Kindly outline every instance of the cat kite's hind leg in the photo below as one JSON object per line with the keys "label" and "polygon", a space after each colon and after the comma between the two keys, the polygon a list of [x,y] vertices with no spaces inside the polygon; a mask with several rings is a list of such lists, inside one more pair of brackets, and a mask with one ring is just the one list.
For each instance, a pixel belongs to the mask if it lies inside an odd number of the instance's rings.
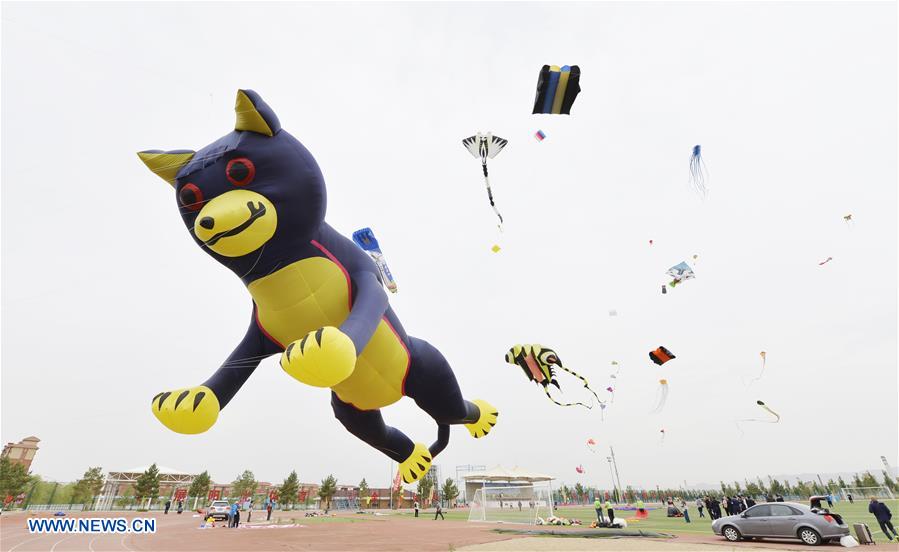
{"label": "cat kite's hind leg", "polygon": [[[431,448],[431,452],[435,455],[445,448],[449,433],[442,429],[442,425],[464,424],[473,437],[478,438],[486,436],[496,424],[498,415],[497,409],[484,400],[468,401],[464,399],[454,374],[448,363],[440,352],[426,341],[413,337],[409,337],[411,362],[405,386],[405,394],[414,400],[419,407],[429,415],[441,426],[438,440]],[[439,439],[444,433],[447,440]]]}
{"label": "cat kite's hind leg", "polygon": [[411,483],[419,479],[430,469],[432,457],[427,447],[420,443],[414,443],[401,431],[385,424],[380,410],[361,410],[340,400],[333,392],[331,403],[336,417],[347,430],[354,435],[400,464],[399,469],[405,483]]}

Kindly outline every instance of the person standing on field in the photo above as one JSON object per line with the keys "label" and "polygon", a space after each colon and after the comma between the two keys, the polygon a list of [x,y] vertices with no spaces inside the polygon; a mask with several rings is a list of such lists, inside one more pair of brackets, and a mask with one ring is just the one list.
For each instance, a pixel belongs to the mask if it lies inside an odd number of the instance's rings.
{"label": "person standing on field", "polygon": [[892,514],[886,504],[879,502],[875,497],[870,497],[870,501],[868,511],[874,515],[880,526],[882,531],[887,538],[892,541],[897,535],[896,530],[891,522]]}
{"label": "person standing on field", "polygon": [[719,519],[722,517],[721,512],[721,503],[716,499],[710,497],[708,507],[712,519]]}
{"label": "person standing on field", "polygon": [[596,513],[598,524],[606,523],[602,511],[603,505],[600,499],[596,498],[594,502],[594,508]]}

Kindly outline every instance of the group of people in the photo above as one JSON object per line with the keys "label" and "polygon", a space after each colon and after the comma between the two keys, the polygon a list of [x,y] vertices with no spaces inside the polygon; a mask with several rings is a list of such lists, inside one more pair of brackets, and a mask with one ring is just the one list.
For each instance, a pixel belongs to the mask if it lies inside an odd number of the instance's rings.
{"label": "group of people", "polygon": [[[614,509],[611,501],[607,500],[603,503],[598,497],[594,502],[594,506],[597,516],[597,520],[601,525],[607,523],[610,525],[614,522]],[[603,509],[605,509],[608,518],[608,522],[603,514]]]}
{"label": "group of people", "polygon": [[[736,515],[741,513],[751,507],[756,505],[756,501],[750,496],[738,495],[733,497],[725,495],[721,500],[707,496],[696,500],[696,506],[699,513],[700,517],[706,517],[703,510],[707,511],[711,520],[721,519],[723,510],[725,516]],[[767,497],[768,502],[783,502],[784,500],[781,495]]]}
{"label": "group of people", "polygon": [[[506,499],[505,502],[502,496],[499,500],[499,507],[500,509],[504,508],[507,502],[510,509],[514,509],[516,503],[512,500]],[[523,505],[522,501],[518,499],[517,504],[518,511],[522,511]],[[528,503],[530,509],[534,509],[534,501],[530,500]]]}
{"label": "group of people", "polygon": [[[164,505],[164,514],[168,514],[172,504],[171,500],[167,500]],[[177,504],[177,513],[180,514],[183,512],[183,501],[178,499]]]}
{"label": "group of people", "polygon": [[[683,517],[686,523],[691,523],[689,515],[689,511],[688,504],[685,499],[679,497],[675,499],[668,497],[667,502],[667,517]],[[676,501],[680,505],[680,509],[675,505]],[[700,508],[700,517],[704,517]],[[700,501],[697,501],[697,507],[699,505]]]}
{"label": "group of people", "polygon": [[[242,504],[236,500],[230,507],[227,513],[228,528],[238,528],[241,521],[241,510],[245,510],[247,513],[246,523],[251,521],[254,504],[253,500],[248,498]],[[270,521],[275,502],[266,498],[265,507],[267,515],[267,521]],[[209,527],[215,527],[215,519],[211,514],[207,514],[204,526]],[[178,513],[182,512],[180,500],[178,506],[179,506]],[[168,509],[168,502],[166,506],[166,512]]]}

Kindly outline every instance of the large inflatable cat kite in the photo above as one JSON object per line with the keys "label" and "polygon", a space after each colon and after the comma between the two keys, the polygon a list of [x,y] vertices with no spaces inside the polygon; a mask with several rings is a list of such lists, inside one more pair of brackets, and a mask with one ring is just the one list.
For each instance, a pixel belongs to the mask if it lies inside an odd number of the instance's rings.
{"label": "large inflatable cat kite", "polygon": [[[152,399],[152,412],[167,428],[183,434],[203,433],[216,422],[218,415],[265,357],[280,353],[280,365],[289,375],[306,384],[331,389],[333,412],[346,429],[397,462],[405,483],[416,481],[429,470],[433,457],[447,446],[450,424],[464,424],[475,439],[487,435],[495,424],[499,412],[485,400],[465,401],[452,370],[440,352],[424,340],[408,336],[389,305],[377,267],[367,253],[325,223],[326,191],[323,176],[313,156],[299,141],[282,129],[273,110],[252,90],[237,91],[235,130],[199,151],[145,151],[138,154],[147,167],[173,186],[183,220],[197,245],[241,278],[253,299],[252,319],[243,339],[220,368],[202,385],[160,393]],[[406,395],[438,423],[438,439],[429,447],[411,441],[404,433],[385,424],[379,409],[397,401]]]}

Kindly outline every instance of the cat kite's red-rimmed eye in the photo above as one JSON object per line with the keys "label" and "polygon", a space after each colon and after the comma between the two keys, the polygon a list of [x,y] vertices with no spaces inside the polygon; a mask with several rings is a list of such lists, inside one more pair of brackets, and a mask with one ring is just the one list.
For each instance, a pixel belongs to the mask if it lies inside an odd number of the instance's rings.
{"label": "cat kite's red-rimmed eye", "polygon": [[200,210],[204,201],[202,192],[194,183],[187,183],[178,191],[178,198],[181,205],[185,208],[192,211],[196,211]]}
{"label": "cat kite's red-rimmed eye", "polygon": [[255,175],[255,166],[249,159],[243,157],[230,160],[226,167],[226,177],[233,185],[240,186],[245,186],[251,183]]}

